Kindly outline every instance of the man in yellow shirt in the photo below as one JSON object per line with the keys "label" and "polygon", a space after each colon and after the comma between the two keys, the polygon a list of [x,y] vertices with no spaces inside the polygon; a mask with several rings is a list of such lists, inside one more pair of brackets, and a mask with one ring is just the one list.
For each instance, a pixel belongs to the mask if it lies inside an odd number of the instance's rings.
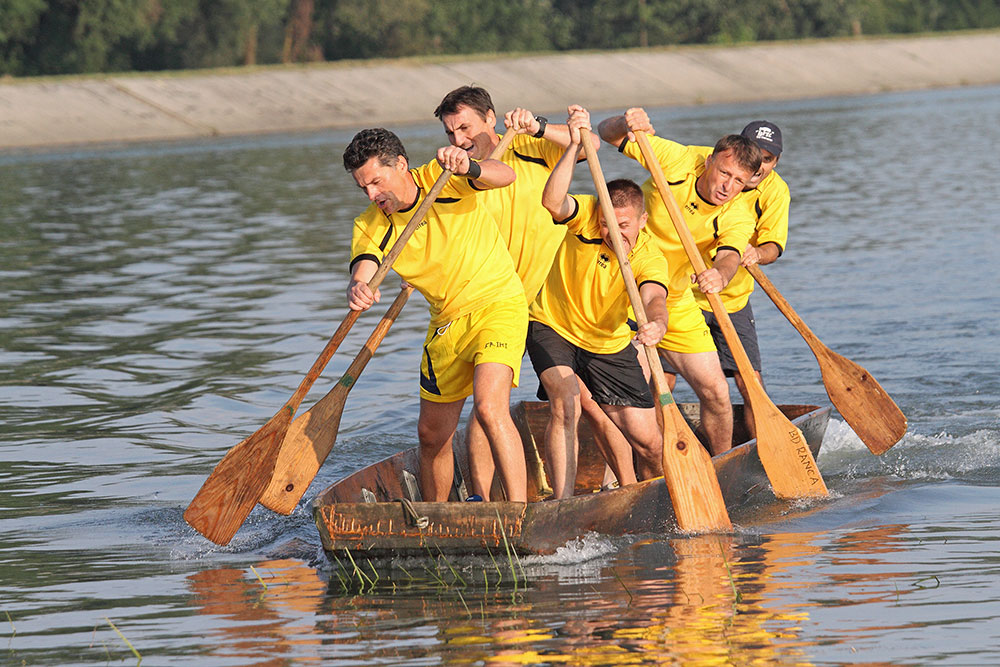
{"label": "man in yellow shirt", "polygon": [[[580,153],[580,128],[590,128],[589,114],[580,106],[571,106],[569,122],[570,142],[545,185],[541,201],[556,224],[568,229],[542,289],[529,308],[528,352],[541,384],[539,396],[550,401],[551,418],[546,433],[546,454],[552,475],[552,486],[557,498],[574,495],[578,447],[577,426],[581,412],[581,383],[625,436],[637,453],[639,477],[648,478],[662,474],[660,459],[662,444],[652,397],[641,368],[626,319],[628,299],[625,285],[596,196],[569,195],[574,166]],[[650,320],[638,330],[636,339],[643,344],[656,344],[666,332],[667,262],[643,228],[647,220],[641,188],[630,180],[618,180],[607,183],[624,245]],[[636,481],[630,452],[627,446],[624,451],[604,451],[605,458],[623,485]]]}
{"label": "man in yellow shirt", "polygon": [[[760,167],[761,155],[758,146],[741,135],[727,135],[718,141],[711,155],[704,157],[697,149],[653,136],[648,138],[700,252],[709,259],[711,268],[694,277],[697,289],[705,293],[718,293],[726,286],[738,269],[741,257],[753,231],[754,221],[747,207],[734,201]],[[688,381],[700,400],[702,424],[712,455],[727,451],[732,445],[732,412],[728,383],[722,370],[713,340],[692,292],[693,269],[660,195],[650,179],[644,186],[650,231],[672,270],[667,305],[670,316],[667,334],[659,345],[661,355]],[[655,132],[644,109],[632,107],[623,115],[606,119],[598,126],[601,137],[648,169],[632,133],[640,130],[652,136]]]}
{"label": "man in yellow shirt", "polygon": [[472,161],[467,152],[452,145],[438,149],[436,160],[411,170],[404,147],[395,134],[380,128],[360,131],[344,152],[344,165],[373,204],[355,220],[348,301],[351,309],[366,310],[380,298],[366,285],[408,221],[419,200],[446,168],[454,174],[394,263],[393,269],[429,301],[431,319],[421,364],[419,429],[420,487],[424,501],[447,501],[453,481],[452,441],[466,396],[473,395],[474,409],[486,433],[510,501],[526,501],[525,463],[520,438],[509,412],[510,389],[517,384],[527,325],[527,307],[522,286],[493,220],[477,201],[478,190],[509,185],[516,178],[512,169],[497,160]]}
{"label": "man in yellow shirt", "polygon": [[[514,170],[517,179],[511,186],[487,190],[480,195],[480,204],[493,215],[502,238],[514,262],[515,269],[523,285],[527,302],[533,301],[548,274],[554,256],[565,235],[565,228],[553,225],[549,214],[541,204],[541,194],[547,178],[570,142],[569,130],[565,124],[548,123],[547,119],[520,107],[508,111],[504,116],[504,125],[518,134],[499,159]],[[497,120],[494,104],[488,91],[478,86],[463,86],[447,93],[433,113],[441,122],[451,144],[467,151],[471,159],[482,160],[489,156],[501,140],[495,129]],[[495,470],[484,432],[474,413],[470,416],[467,434],[472,493],[488,500]],[[594,147],[599,148],[600,138],[593,136]]]}
{"label": "man in yellow shirt", "polygon": [[[751,210],[756,222],[754,232],[742,256],[739,270],[723,291],[719,293],[759,381],[763,387],[761,360],[754,316],[749,299],[755,285],[752,277],[743,267],[759,264],[764,265],[771,264],[781,256],[787,243],[790,195],[788,186],[775,170],[783,148],[780,128],[770,121],[752,121],[741,131],[741,135],[753,141],[762,150],[761,168],[746,185],[739,197]],[[744,419],[751,436],[755,435],[755,427],[745,384],[708,301],[699,291],[695,295],[718,349],[721,365],[725,375],[732,377],[744,400]],[[702,147],[707,156],[712,148]]]}

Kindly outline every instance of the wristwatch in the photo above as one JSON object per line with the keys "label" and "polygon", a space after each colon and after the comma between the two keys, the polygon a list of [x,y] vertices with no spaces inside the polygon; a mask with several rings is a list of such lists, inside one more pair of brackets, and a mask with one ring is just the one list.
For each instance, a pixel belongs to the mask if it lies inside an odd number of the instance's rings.
{"label": "wristwatch", "polygon": [[544,135],[548,121],[546,117],[536,115],[535,119],[539,124],[539,130],[532,135],[535,138],[542,138]]}

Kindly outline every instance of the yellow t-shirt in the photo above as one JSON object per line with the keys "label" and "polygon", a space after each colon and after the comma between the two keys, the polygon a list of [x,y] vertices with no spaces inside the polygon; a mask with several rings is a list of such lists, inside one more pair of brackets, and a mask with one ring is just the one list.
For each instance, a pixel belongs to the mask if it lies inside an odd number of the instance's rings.
{"label": "yellow t-shirt", "polygon": [[[432,326],[440,326],[492,303],[523,294],[523,289],[492,217],[480,203],[475,189],[468,178],[453,175],[393,265],[393,269],[425,297],[429,304]],[[380,263],[408,222],[417,206],[387,216],[373,203],[354,222],[351,268],[360,259],[370,259]],[[420,191],[419,202],[443,171],[435,160],[410,171]]]}
{"label": "yellow t-shirt", "polygon": [[[770,174],[760,182],[756,188],[744,192],[737,196],[749,209],[756,221],[754,232],[750,239],[750,244],[757,247],[769,242],[777,244],[780,255],[784,250],[787,242],[790,199],[790,192],[787,184],[776,171],[772,170]],[[725,289],[719,294],[728,312],[736,312],[745,307],[755,286],[754,278],[741,266]],[[699,290],[694,290],[696,299],[703,310],[710,311],[711,307],[706,297]],[[698,147],[706,157],[712,152],[713,147]]]}
{"label": "yellow t-shirt", "polygon": [[[613,250],[605,245],[601,236],[601,218],[597,197],[584,195],[573,195],[576,205],[574,213],[567,219],[555,223],[566,226],[568,232],[557,252],[552,268],[539,294],[529,308],[529,319],[541,322],[551,327],[564,338],[578,347],[599,354],[616,353],[629,344],[633,334],[626,321],[629,301],[619,264]],[[629,259],[637,284],[653,282],[666,286],[669,275],[667,262],[657,250],[651,236],[643,228],[639,234],[635,247],[629,252]]]}
{"label": "yellow t-shirt", "polygon": [[483,204],[495,217],[501,238],[506,245],[514,263],[515,269],[524,287],[526,298],[529,303],[534,299],[545,280],[556,252],[565,235],[565,227],[552,225],[551,217],[541,203],[542,191],[551,172],[563,153],[564,148],[550,141],[519,133],[500,159],[515,170],[516,180],[511,186],[484,191],[480,194]]}
{"label": "yellow t-shirt", "polygon": [[[709,258],[709,264],[719,250],[727,248],[742,254],[753,232],[754,220],[745,204],[738,201],[738,197],[720,206],[712,204],[701,197],[696,190],[696,179],[705,171],[705,156],[699,152],[699,147],[682,145],[656,136],[649,136],[649,140],[696,244],[703,256]],[[647,228],[666,258],[671,271],[670,294],[677,296],[692,285],[690,277],[694,270],[686,254],[665,205],[650,178],[643,184],[646,206],[649,217]],[[637,143],[625,140],[620,149],[625,155],[634,159],[648,169]]]}

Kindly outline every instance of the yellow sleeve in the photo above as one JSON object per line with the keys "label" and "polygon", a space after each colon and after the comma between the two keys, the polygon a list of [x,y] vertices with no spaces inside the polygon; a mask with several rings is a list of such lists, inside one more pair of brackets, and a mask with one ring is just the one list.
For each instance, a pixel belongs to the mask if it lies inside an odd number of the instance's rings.
{"label": "yellow sleeve", "polygon": [[541,138],[535,138],[529,135],[520,134],[515,137],[509,150],[513,152],[518,159],[534,163],[550,172],[565,152],[565,148],[551,141]]}
{"label": "yellow sleeve", "polygon": [[710,250],[712,258],[722,249],[726,248],[734,250],[742,256],[755,230],[756,219],[746,203],[738,198],[729,203],[716,219],[717,229],[716,239]]}
{"label": "yellow sleeve", "polygon": [[554,142],[543,139],[538,139],[537,149],[540,157],[544,160],[548,170],[551,171],[565,152],[566,148]]}
{"label": "yellow sleeve", "polygon": [[571,216],[563,220],[554,221],[555,224],[566,225],[568,232],[580,236],[589,237],[593,236],[592,222],[597,210],[597,197],[589,195],[581,195],[571,194],[570,196],[576,203],[574,211]]}
{"label": "yellow sleeve", "polygon": [[386,253],[386,248],[392,236],[392,229],[390,223],[376,206],[372,203],[361,215],[355,219],[353,228],[350,270],[353,270],[355,264],[362,259],[370,259],[380,264]]}
{"label": "yellow sleeve", "polygon": [[[655,136],[648,136],[651,147],[669,181],[671,174],[679,168],[686,168],[690,161],[690,152],[689,147],[670,140]],[[619,149],[623,154],[637,161],[648,170],[648,166],[637,142],[625,140]]]}
{"label": "yellow sleeve", "polygon": [[[655,245],[648,236],[638,244],[629,259],[637,285],[641,286],[645,283],[651,282],[659,284],[667,291],[670,280],[668,264],[662,253],[658,252]],[[646,235],[645,231],[640,233]]]}
{"label": "yellow sleeve", "polygon": [[784,251],[787,242],[790,199],[789,189],[785,182],[776,172],[772,172],[765,187],[761,189],[761,194],[756,204],[758,219],[756,227],[756,246],[769,242],[777,244],[779,248],[779,254]]}
{"label": "yellow sleeve", "polygon": [[[417,184],[423,193],[427,193],[444,171],[435,158],[427,163],[411,170]],[[481,191],[472,184],[472,180],[465,176],[452,175],[439,197],[445,197],[461,198],[473,195]]]}

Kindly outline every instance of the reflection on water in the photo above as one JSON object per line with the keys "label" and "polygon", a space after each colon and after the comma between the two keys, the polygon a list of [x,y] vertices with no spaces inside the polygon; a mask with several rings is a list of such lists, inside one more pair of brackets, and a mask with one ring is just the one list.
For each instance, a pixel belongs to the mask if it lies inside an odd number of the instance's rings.
{"label": "reflection on water", "polygon": [[297,662],[318,661],[321,638],[316,632],[314,616],[321,607],[326,585],[315,569],[295,560],[284,559],[261,562],[251,568],[251,577],[245,570],[233,568],[203,570],[188,576],[193,605],[200,613],[214,618],[209,624],[215,628],[204,635],[212,657],[237,658],[245,665],[279,665],[293,657]]}
{"label": "reflection on water", "polygon": [[[284,404],[343,316],[350,223],[366,202],[338,163],[350,131],[0,158],[0,540],[0,626],[8,630],[6,663],[63,665],[126,662],[134,658],[109,621],[143,653],[143,665],[277,665],[303,662],[412,664],[839,663],[1000,662],[997,517],[1000,439],[1000,319],[1000,262],[994,261],[1000,182],[982,174],[1000,140],[1000,88],[974,88],[882,96],[650,111],[660,134],[704,144],[758,116],[780,123],[788,144],[779,168],[794,193],[789,248],[768,274],[824,343],[868,368],[897,400],[912,425],[905,439],[881,458],[873,457],[841,420],[832,420],[819,462],[833,497],[819,504],[777,503],[734,512],[736,535],[699,539],[655,535],[636,542],[588,536],[547,558],[525,558],[515,583],[503,558],[327,564],[306,504],[327,483],[414,444],[418,363],[428,314],[420,299],[412,300],[350,394],[334,451],[302,503],[289,518],[256,509],[230,546],[216,547],[192,532],[180,515],[219,458]],[[778,403],[826,403],[815,358],[774,308],[754,296],[768,391]],[[387,300],[357,324],[306,401],[317,400],[342,373],[387,305]],[[421,162],[444,140],[439,125],[401,128],[409,153]],[[601,161],[608,177],[644,177],[635,164],[610,152]],[[535,377],[526,364],[515,399],[534,395]],[[576,185],[591,190],[583,170]],[[682,384],[678,400],[694,397]]]}
{"label": "reflection on water", "polygon": [[[578,577],[541,572],[537,558],[528,581],[515,585],[496,561],[427,559],[377,563],[340,561],[334,572],[320,570],[294,559],[263,561],[247,569],[227,568],[200,571],[187,577],[194,609],[205,616],[205,655],[259,665],[351,658],[409,664],[430,653],[443,660],[498,665],[559,664],[812,664],[819,643],[826,655],[847,658],[861,649],[871,651],[890,633],[920,630],[926,623],[893,621],[902,608],[926,606],[941,583],[939,577],[913,578],[910,568],[893,566],[895,556],[913,549],[905,524],[843,532],[832,540],[825,533],[777,533],[765,536],[733,535],[638,541],[598,568],[586,585]],[[877,623],[858,622],[858,607],[875,606],[886,613]]]}

